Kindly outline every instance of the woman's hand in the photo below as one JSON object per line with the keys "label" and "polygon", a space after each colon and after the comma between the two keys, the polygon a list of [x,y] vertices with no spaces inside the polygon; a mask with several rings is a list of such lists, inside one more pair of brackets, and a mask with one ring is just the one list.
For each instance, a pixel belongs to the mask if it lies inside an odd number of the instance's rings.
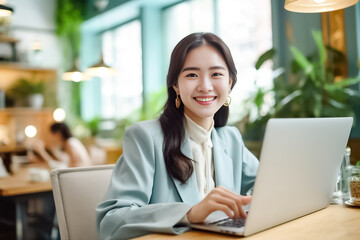
{"label": "woman's hand", "polygon": [[34,139],[31,144],[32,149],[39,153],[43,153],[41,152],[45,151],[45,146],[44,142],[39,139]]}
{"label": "woman's hand", "polygon": [[225,188],[220,186],[214,189],[201,201],[197,204],[193,206],[187,214],[187,218],[190,223],[202,223],[206,218],[209,214],[215,211],[222,211],[231,218],[246,218],[246,215],[242,208],[242,206],[249,204],[251,201],[251,196],[242,196],[232,192]]}
{"label": "woman's hand", "polygon": [[38,158],[33,151],[28,151],[27,154],[27,160],[31,163],[37,163],[42,162],[40,158],[39,160],[39,156]]}

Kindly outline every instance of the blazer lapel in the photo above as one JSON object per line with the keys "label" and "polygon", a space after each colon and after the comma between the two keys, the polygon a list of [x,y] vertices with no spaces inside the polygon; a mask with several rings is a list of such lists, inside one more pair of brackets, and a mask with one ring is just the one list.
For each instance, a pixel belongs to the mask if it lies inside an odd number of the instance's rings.
{"label": "blazer lapel", "polygon": [[213,150],[214,158],[215,178],[216,186],[222,186],[232,191],[234,191],[234,187],[233,168],[233,162],[226,152],[225,144],[221,138],[219,137],[216,129],[214,129],[212,133]]}
{"label": "blazer lapel", "polygon": [[[193,205],[197,204],[200,200],[197,184],[195,169],[194,170],[191,176],[185,184],[183,184],[177,179],[172,177],[178,192],[183,202],[188,204]],[[189,137],[185,134],[184,140],[181,146],[181,152],[187,157],[191,159],[192,159],[192,155]]]}

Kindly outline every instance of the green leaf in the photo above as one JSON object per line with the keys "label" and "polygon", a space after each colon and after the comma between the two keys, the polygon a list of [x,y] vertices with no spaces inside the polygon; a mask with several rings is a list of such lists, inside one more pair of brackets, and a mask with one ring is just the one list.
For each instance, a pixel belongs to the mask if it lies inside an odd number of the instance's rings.
{"label": "green leaf", "polygon": [[313,38],[318,48],[318,56],[319,62],[313,61],[313,72],[310,74],[311,78],[319,88],[322,83],[326,82],[327,73],[326,70],[326,57],[327,57],[326,53],[326,49],[324,43],[323,44],[322,33],[319,31],[312,30],[312,34]]}
{"label": "green leaf", "polygon": [[322,113],[322,117],[341,117],[350,116],[354,117],[354,115],[353,111],[349,107],[345,106],[346,107],[342,109],[334,107],[330,105],[326,106],[324,106],[323,109]]}
{"label": "green leaf", "polygon": [[299,90],[297,90],[293,92],[284,98],[278,103],[277,108],[278,111],[284,107],[286,105],[301,95],[301,91]]}
{"label": "green leaf", "polygon": [[360,161],[357,161],[356,166],[360,166]]}
{"label": "green leaf", "polygon": [[325,66],[326,60],[326,49],[324,43],[323,44],[322,33],[319,31],[313,30],[312,33],[313,39],[314,39],[316,44],[318,48],[319,58],[320,64],[321,66]]}
{"label": "green leaf", "polygon": [[346,88],[345,90],[344,88],[344,93],[348,95],[349,99],[350,98],[356,99],[359,103],[360,105],[360,96],[358,92],[358,90],[350,89],[351,88]]}
{"label": "green leaf", "polygon": [[313,111],[312,111],[314,115],[314,117],[319,117],[321,116],[322,108],[322,95],[318,94],[315,94],[314,97],[314,103],[312,107],[313,107]]}
{"label": "green leaf", "polygon": [[337,101],[333,99],[330,99],[329,102],[330,105],[334,107],[339,109],[343,109],[346,108],[346,105]]}
{"label": "green leaf", "polygon": [[344,87],[359,83],[360,81],[360,79],[357,77],[353,78],[349,78],[341,79],[341,81],[334,83],[335,86]]}
{"label": "green leaf", "polygon": [[277,51],[273,48],[271,48],[271,49],[262,54],[258,59],[255,65],[256,70],[257,70],[261,67],[264,62],[270,59],[272,59],[276,52]]}
{"label": "green leaf", "polygon": [[306,75],[311,75],[313,71],[313,65],[308,60],[296,47],[292,46],[290,46],[290,50],[293,55],[293,56],[295,60],[299,65],[304,70]]}
{"label": "green leaf", "polygon": [[259,110],[260,110],[262,105],[264,101],[263,99],[265,94],[261,88],[259,88],[257,93],[254,99],[254,102],[258,109]]}

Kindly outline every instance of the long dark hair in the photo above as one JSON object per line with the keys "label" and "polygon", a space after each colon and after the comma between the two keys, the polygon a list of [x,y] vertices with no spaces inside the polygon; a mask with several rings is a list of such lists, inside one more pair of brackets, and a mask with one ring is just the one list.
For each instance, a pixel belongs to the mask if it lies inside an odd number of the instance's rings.
{"label": "long dark hair", "polygon": [[50,126],[50,130],[53,134],[54,133],[60,132],[63,139],[64,140],[66,140],[73,136],[72,135],[70,129],[65,123],[60,122],[58,123],[54,123]]}
{"label": "long dark hair", "polygon": [[[224,59],[229,70],[229,75],[232,80],[231,90],[237,81],[237,73],[231,53],[226,44],[218,37],[211,33],[193,33],[184,38],[177,44],[172,53],[167,78],[167,86],[168,98],[165,104],[163,113],[160,117],[160,122],[164,137],[163,153],[168,174],[184,183],[189,179],[193,172],[192,160],[182,154],[180,148],[185,134],[184,121],[184,108],[183,104],[177,109],[175,105],[175,100],[177,96],[173,86],[178,84],[178,77],[183,67],[186,57],[190,51],[204,45],[210,45],[219,51]],[[214,127],[221,127],[226,125],[230,108],[223,106],[215,113],[214,120]]]}

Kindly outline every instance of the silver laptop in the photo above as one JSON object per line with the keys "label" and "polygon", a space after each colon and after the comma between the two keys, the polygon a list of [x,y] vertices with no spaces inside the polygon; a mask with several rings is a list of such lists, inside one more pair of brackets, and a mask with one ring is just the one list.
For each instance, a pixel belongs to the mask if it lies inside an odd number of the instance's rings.
{"label": "silver laptop", "polygon": [[247,236],[272,227],[292,220],[327,207],[330,203],[350,132],[353,120],[350,116],[343,118],[326,118],[270,119],[267,124],[260,159],[260,163],[254,188],[252,202],[246,219],[234,220],[230,219],[222,212],[218,211],[211,214],[206,220],[204,224],[190,224],[193,228],[213,231],[236,235]]}

